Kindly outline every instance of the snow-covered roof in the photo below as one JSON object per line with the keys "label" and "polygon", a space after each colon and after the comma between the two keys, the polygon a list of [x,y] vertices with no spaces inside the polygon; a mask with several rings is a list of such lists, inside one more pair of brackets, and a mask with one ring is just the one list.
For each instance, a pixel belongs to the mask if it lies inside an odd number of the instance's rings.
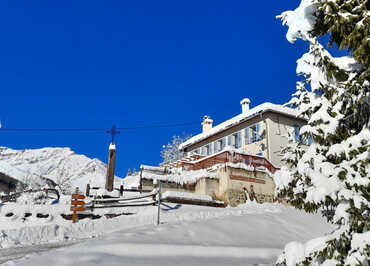
{"label": "snow-covered roof", "polygon": [[298,111],[294,109],[286,107],[282,105],[269,103],[264,103],[257,106],[228,120],[227,120],[220,124],[207,131],[197,135],[191,138],[180,145],[178,149],[182,150],[189,146],[194,144],[216,134],[238,124],[267,111],[271,111],[283,114],[290,116],[297,117],[298,115]]}

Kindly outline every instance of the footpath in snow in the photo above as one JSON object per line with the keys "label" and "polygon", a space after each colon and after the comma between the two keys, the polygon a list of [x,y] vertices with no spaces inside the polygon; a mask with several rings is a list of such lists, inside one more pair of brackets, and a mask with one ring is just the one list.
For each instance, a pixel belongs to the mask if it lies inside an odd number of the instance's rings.
{"label": "footpath in snow", "polygon": [[[320,215],[312,215],[278,204],[262,204],[250,203],[234,208],[218,208],[172,204],[167,204],[162,205],[161,226],[155,226],[156,212],[157,208],[153,206],[129,211],[137,214],[109,219],[102,219],[95,221],[81,221],[74,225],[64,225],[68,229],[78,232],[86,230],[83,237],[92,236],[97,237],[70,246],[34,254],[35,248],[21,259],[8,261],[5,265],[125,265],[231,265],[270,264],[274,262],[283,249],[287,242],[298,240],[302,242],[329,232],[332,228]],[[1,255],[10,258],[13,248],[0,250]],[[16,258],[22,257],[19,253]],[[66,241],[58,243],[69,243]]]}

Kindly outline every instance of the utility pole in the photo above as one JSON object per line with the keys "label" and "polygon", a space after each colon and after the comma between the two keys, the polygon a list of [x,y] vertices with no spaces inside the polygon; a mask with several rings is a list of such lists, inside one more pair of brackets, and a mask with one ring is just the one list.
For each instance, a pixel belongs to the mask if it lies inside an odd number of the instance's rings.
{"label": "utility pole", "polygon": [[117,131],[115,126],[114,126],[106,133],[110,133],[112,136],[112,140],[109,146],[109,154],[107,171],[106,178],[106,183],[105,187],[107,191],[112,192],[113,190],[114,179],[115,167],[115,163],[116,147],[114,141],[115,134],[116,135],[120,133]]}

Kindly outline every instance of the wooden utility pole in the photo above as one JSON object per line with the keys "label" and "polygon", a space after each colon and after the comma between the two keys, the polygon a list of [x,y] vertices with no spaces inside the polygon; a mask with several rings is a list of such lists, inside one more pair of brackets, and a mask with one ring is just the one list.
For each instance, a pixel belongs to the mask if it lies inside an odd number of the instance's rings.
{"label": "wooden utility pole", "polygon": [[107,191],[112,192],[113,190],[114,181],[115,165],[115,161],[116,147],[114,141],[114,139],[115,135],[119,134],[119,132],[115,126],[112,126],[112,127],[107,133],[111,134],[112,138],[111,145],[110,143],[109,150],[109,155],[107,172],[106,179],[106,185],[105,187]]}
{"label": "wooden utility pole", "polygon": [[107,191],[112,192],[113,190],[114,177],[115,169],[115,160],[116,148],[114,143],[111,143],[109,147],[109,155],[107,171],[106,178],[106,183],[105,187]]}

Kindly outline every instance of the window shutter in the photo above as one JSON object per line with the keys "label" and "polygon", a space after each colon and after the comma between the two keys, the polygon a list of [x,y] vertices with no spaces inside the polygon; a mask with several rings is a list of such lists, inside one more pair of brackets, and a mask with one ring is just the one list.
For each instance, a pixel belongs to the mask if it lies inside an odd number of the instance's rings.
{"label": "window shutter", "polygon": [[256,125],[256,141],[259,141],[261,139],[260,136],[260,125],[258,122]]}
{"label": "window shutter", "polygon": [[235,148],[240,148],[241,146],[241,132],[240,130],[237,134],[237,146],[236,144],[237,147]]}
{"label": "window shutter", "polygon": [[250,143],[249,134],[249,129],[247,128],[245,128],[245,144],[249,144]]}

